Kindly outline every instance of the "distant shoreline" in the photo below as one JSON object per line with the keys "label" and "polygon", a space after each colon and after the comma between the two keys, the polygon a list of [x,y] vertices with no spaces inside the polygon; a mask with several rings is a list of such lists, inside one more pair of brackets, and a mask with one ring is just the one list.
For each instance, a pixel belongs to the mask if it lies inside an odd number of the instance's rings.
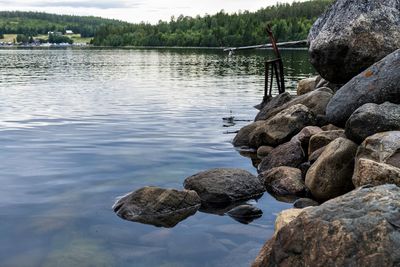
{"label": "distant shoreline", "polygon": [[[83,46],[53,46],[49,47],[45,46],[32,46],[14,45],[9,46],[0,46],[0,49],[53,49],[57,50],[61,49],[65,50],[66,49],[150,49],[159,49],[159,50],[163,49],[168,50],[168,49],[175,50],[173,49],[180,50],[185,50],[183,49],[192,50],[222,50],[228,47],[193,47],[171,46],[121,46],[117,47],[111,46],[95,46],[91,45]],[[307,50],[307,47],[280,47],[279,50]],[[272,48],[257,48],[256,50],[272,50]]]}

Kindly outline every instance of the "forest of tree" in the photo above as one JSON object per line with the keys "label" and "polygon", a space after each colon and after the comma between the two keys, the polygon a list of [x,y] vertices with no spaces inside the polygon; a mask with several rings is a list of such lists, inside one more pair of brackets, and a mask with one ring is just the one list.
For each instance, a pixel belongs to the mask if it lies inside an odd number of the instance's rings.
{"label": "forest of tree", "polygon": [[40,12],[0,11],[0,34],[19,34],[21,39],[31,38],[38,35],[46,34],[50,31],[64,33],[68,30],[81,34],[81,37],[94,37],[92,44],[100,46],[183,46],[206,47],[237,46],[266,43],[268,39],[265,30],[266,25],[270,24],[276,38],[280,41],[290,41],[306,39],[310,28],[318,16],[331,4],[334,0],[312,0],[304,2],[295,2],[291,4],[279,4],[261,9],[255,12],[246,11],[227,15],[223,10],[214,15],[210,15],[191,17],[186,16],[172,17],[169,22],[160,21],[155,25],[145,23],[133,24],[116,20],[93,17],[62,15],[51,14]]}
{"label": "forest of tree", "polygon": [[184,46],[207,47],[236,46],[265,43],[268,39],[265,30],[266,24],[271,24],[276,38],[280,41],[289,41],[306,39],[310,28],[318,16],[321,15],[333,0],[313,0],[305,2],[295,2],[291,4],[279,4],[261,9],[255,12],[243,12],[232,14],[227,14],[223,10],[214,15],[209,15],[193,17],[189,17],[181,15],[177,18],[172,17],[170,22],[160,21],[155,25],[144,23],[119,26],[115,25],[107,25],[98,29],[93,40],[93,45],[106,46]]}
{"label": "forest of tree", "polygon": [[0,34],[22,34],[26,36],[34,36],[42,34],[46,34],[50,31],[55,32],[64,32],[67,30],[71,30],[75,33],[81,34],[81,37],[93,37],[95,33],[99,28],[107,25],[120,26],[126,26],[130,25],[129,23],[116,20],[99,18],[100,17],[79,16],[61,15],[51,14],[40,12],[3,11],[0,11]]}

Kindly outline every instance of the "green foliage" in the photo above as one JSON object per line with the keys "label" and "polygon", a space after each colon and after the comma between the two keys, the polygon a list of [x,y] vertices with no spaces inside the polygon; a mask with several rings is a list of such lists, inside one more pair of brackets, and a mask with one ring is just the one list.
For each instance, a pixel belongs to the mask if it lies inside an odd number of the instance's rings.
{"label": "green foliage", "polygon": [[63,43],[67,43],[72,44],[73,42],[73,40],[66,36],[55,34],[49,34],[48,42],[50,43],[54,43],[58,44]]}
{"label": "green foliage", "polygon": [[51,14],[40,12],[0,11],[0,32],[6,34],[22,34],[32,36],[47,34],[49,31],[65,33],[66,30],[71,30],[75,33],[80,33],[82,37],[93,37],[96,31],[101,27],[107,25],[121,26],[125,25],[129,25],[129,23],[123,22],[116,20],[106,19],[95,17],[76,16]]}
{"label": "green foliage", "polygon": [[16,41],[19,43],[28,43],[30,39],[29,36],[22,34],[18,34],[16,38]]}
{"label": "green foliage", "polygon": [[4,34],[0,33],[0,39],[4,39]]}
{"label": "green foliage", "polygon": [[145,23],[125,25],[106,25],[98,29],[92,42],[94,45],[109,46],[194,46],[199,47],[240,46],[254,44],[259,44],[267,42],[268,38],[265,30],[267,24],[272,25],[273,32],[278,41],[290,41],[306,39],[310,28],[318,16],[321,15],[328,6],[334,0],[314,0],[305,2],[295,2],[291,4],[281,4],[261,9],[255,12],[250,12],[246,11],[241,13],[227,14],[223,10],[212,16],[208,15],[202,17],[198,16],[194,18],[181,15],[178,18],[172,17],[169,22],[160,21],[155,25]]}

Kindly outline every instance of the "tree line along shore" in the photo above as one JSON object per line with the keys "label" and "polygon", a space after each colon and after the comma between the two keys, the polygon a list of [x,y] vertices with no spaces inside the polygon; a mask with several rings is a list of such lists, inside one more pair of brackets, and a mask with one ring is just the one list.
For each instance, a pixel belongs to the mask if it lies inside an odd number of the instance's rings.
{"label": "tree line along shore", "polygon": [[[222,10],[216,14],[192,17],[185,16],[173,17],[168,21],[160,21],[156,24],[142,23],[134,24],[121,21],[101,18],[50,14],[38,12],[32,12],[4,11],[0,12],[0,42],[13,43],[14,39],[18,43],[16,39],[18,35],[27,42],[34,40],[39,41],[47,36],[49,32],[58,32],[64,35],[69,30],[80,37],[71,38],[74,43],[78,42],[91,44],[97,46],[165,46],[196,47],[215,47],[238,46],[265,43],[267,39],[265,28],[268,24],[272,25],[273,33],[280,42],[306,39],[312,25],[319,15],[321,15],[334,0],[313,0],[304,2],[295,2],[291,4],[279,4],[261,9],[255,12],[244,11],[232,14],[228,14]],[[10,40],[10,35],[16,36]]]}

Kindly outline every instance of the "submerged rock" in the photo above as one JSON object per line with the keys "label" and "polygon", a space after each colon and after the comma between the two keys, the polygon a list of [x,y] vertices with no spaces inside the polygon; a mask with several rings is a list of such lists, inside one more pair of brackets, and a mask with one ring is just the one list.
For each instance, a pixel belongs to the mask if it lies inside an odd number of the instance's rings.
{"label": "submerged rock", "polygon": [[254,220],[261,217],[263,213],[262,210],[252,205],[246,204],[242,205],[239,205],[227,212],[228,215],[237,221],[244,224],[248,224]]}
{"label": "submerged rock", "polygon": [[284,166],[276,167],[269,170],[261,173],[258,177],[264,185],[266,187],[267,191],[274,195],[284,196],[286,195],[301,196],[305,196],[307,193],[307,189],[302,178],[302,174],[300,169]]}
{"label": "submerged rock", "polygon": [[301,210],[299,215],[294,218],[290,223],[284,225],[272,239],[265,244],[252,267],[271,266],[397,266],[400,261],[400,254],[397,250],[400,246],[400,217],[399,213],[400,207],[400,188],[394,185],[384,185],[379,187],[360,188],[337,198],[328,201],[317,207],[311,207]]}
{"label": "submerged rock", "polygon": [[400,47],[400,5],[398,1],[392,0],[382,0],[378,1],[368,0],[355,0],[351,1],[343,0],[337,0],[332,5],[323,15],[319,17],[312,27],[308,36],[310,60],[313,65],[323,78],[331,82],[338,83],[345,83],[374,63]]}
{"label": "submerged rock", "polygon": [[245,200],[259,197],[265,190],[264,186],[261,183],[256,177],[247,171],[239,169],[223,168],[217,168],[198,173],[185,179],[184,184],[185,189],[196,191],[201,198],[202,204],[209,205],[219,205],[223,206],[231,203]]}
{"label": "submerged rock", "polygon": [[262,172],[266,171],[275,167],[285,166],[297,168],[300,164],[304,162],[306,157],[304,152],[299,141],[291,141],[277,147],[271,151],[269,155],[262,160],[258,167],[258,172]]}
{"label": "submerged rock", "polygon": [[305,181],[306,185],[310,190],[313,196],[318,200],[324,201],[341,195],[348,192],[353,189],[352,179],[354,164],[354,159],[357,149],[357,145],[353,142],[344,138],[338,138],[330,143],[316,161],[307,172]]}
{"label": "submerged rock", "polygon": [[200,198],[195,191],[188,190],[180,191],[173,189],[166,189],[148,186],[140,189],[128,194],[120,199],[114,204],[113,208],[118,216],[126,220],[154,225],[160,227],[172,227],[181,221],[196,213],[201,204]]}
{"label": "submerged rock", "polygon": [[357,187],[369,184],[374,185],[379,185],[387,183],[393,183],[400,186],[400,131],[387,131],[389,132],[378,133],[367,138],[364,141],[359,147],[356,155],[354,172],[353,177],[353,184]]}
{"label": "submerged rock", "polygon": [[346,124],[346,129],[345,133],[348,138],[358,143],[360,143],[366,138],[376,133],[396,130],[400,130],[400,104],[393,104],[389,102],[384,103],[379,105],[377,104],[369,103],[364,105],[359,108],[351,115]]}
{"label": "submerged rock", "polygon": [[302,129],[306,126],[313,124],[314,120],[314,115],[305,105],[297,104],[286,109],[275,115],[264,123],[259,126],[250,133],[250,147],[259,147],[263,145],[276,146],[290,140],[291,137],[296,134]]}
{"label": "submerged rock", "polygon": [[400,104],[400,49],[392,53],[373,65],[363,72],[356,76],[341,88],[336,93],[331,99],[326,107],[326,115],[329,122],[339,126],[344,125],[354,111],[361,106],[367,103],[373,103],[380,104],[389,101],[396,104]]}

